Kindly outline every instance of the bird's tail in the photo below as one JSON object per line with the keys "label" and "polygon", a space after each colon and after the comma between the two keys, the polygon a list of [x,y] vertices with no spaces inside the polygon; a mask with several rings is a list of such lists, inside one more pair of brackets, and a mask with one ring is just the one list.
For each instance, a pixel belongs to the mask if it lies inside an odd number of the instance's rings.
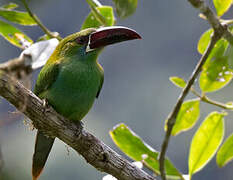
{"label": "bird's tail", "polygon": [[32,170],[32,174],[33,180],[37,180],[39,177],[42,171],[47,160],[49,154],[53,145],[55,138],[51,138],[44,135],[42,132],[38,131],[37,134],[36,138],[35,147],[33,158]]}

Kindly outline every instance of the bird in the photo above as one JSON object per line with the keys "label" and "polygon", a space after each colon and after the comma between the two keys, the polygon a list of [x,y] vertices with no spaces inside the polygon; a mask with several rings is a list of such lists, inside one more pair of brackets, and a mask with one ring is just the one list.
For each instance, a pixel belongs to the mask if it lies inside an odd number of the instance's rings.
{"label": "bird", "polygon": [[[34,92],[39,98],[44,100],[60,114],[69,120],[75,123],[80,122],[92,107],[95,100],[99,96],[104,80],[104,71],[102,67],[98,62],[98,56],[106,46],[124,41],[136,39],[141,39],[141,36],[135,30],[122,26],[109,26],[111,27],[89,28],[75,33],[68,36],[61,40],[52,54],[40,72],[35,85]],[[37,132],[32,163],[32,179],[37,180],[42,172],[54,142],[55,138],[46,136],[40,129]]]}

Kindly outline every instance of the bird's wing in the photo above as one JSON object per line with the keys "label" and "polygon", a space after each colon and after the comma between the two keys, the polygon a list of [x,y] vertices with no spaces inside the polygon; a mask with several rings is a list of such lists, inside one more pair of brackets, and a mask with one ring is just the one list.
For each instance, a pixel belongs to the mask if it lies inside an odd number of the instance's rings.
{"label": "bird's wing", "polygon": [[103,85],[104,80],[104,76],[103,71],[99,71],[101,72],[101,76],[100,83],[98,91],[96,95],[96,98],[98,98]]}
{"label": "bird's wing", "polygon": [[[47,160],[49,154],[54,142],[55,138],[46,137],[42,132],[38,131],[36,139],[35,147],[35,151],[33,157],[33,163],[32,170],[33,180],[37,180],[42,171]],[[35,87],[34,92],[37,95],[41,98],[44,98],[42,94],[44,92],[49,89],[50,86],[56,81],[59,71],[59,64],[57,63],[47,63],[43,68],[39,74]]]}
{"label": "bird's wing", "polygon": [[59,71],[59,64],[57,63],[51,63],[46,65],[45,65],[39,74],[38,79],[37,79],[35,87],[34,92],[36,95],[40,96],[40,94],[44,92],[56,81]]}

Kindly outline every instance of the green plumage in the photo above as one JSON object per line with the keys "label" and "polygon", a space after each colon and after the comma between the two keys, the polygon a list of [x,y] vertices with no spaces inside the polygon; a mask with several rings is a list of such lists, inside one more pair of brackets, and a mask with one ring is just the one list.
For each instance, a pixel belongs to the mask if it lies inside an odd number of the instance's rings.
{"label": "green plumage", "polygon": [[54,68],[59,69],[57,70],[53,69],[52,71],[56,71],[57,76],[54,82],[50,86],[47,90],[39,94],[39,97],[43,99],[47,99],[49,103],[53,106],[55,110],[67,118],[73,121],[81,120],[87,113],[90,109],[97,95],[101,88],[103,76],[102,70],[97,63],[90,58],[89,60],[78,59],[78,57],[71,57],[73,58],[68,58],[63,62],[59,65],[54,65]]}
{"label": "green plumage", "polygon": [[[76,122],[80,121],[88,112],[91,108],[96,97],[97,98],[101,90],[104,78],[103,73],[103,69],[97,61],[98,56],[103,48],[108,45],[134,39],[141,39],[140,35],[133,30],[128,28],[114,26],[116,27],[108,27],[96,29],[92,28],[81,31],[82,32],[75,33],[65,38],[60,42],[51,56],[39,74],[34,90],[35,94],[41,98],[46,100],[55,110],[69,120]],[[35,151],[33,157],[33,163],[32,170],[33,180],[37,180],[43,169],[55,139],[50,137],[46,137],[39,129],[36,138]]]}
{"label": "green plumage", "polygon": [[[41,71],[37,80],[35,88],[35,94],[39,96],[42,99],[46,99],[53,108],[58,112],[67,118],[73,121],[77,121],[82,119],[85,116],[92,106],[95,99],[98,95],[101,89],[103,82],[103,69],[97,61],[97,57],[101,50],[97,50],[86,53],[86,47],[78,44],[72,40],[76,39],[79,34],[76,34],[68,37],[61,41],[57,48],[46,64]],[[90,33],[93,29],[89,29],[81,33],[83,35]],[[60,49],[60,53],[56,52]]]}
{"label": "green plumage", "polygon": [[[79,121],[86,115],[93,105],[95,98],[99,95],[103,82],[103,69],[97,61],[98,54],[101,52],[101,49],[97,49],[87,53],[86,50],[86,45],[81,45],[76,42],[76,39],[81,36],[87,36],[92,32],[96,30],[92,29],[89,29],[78,33],[76,33],[67,37],[61,41],[54,52],[40,72],[35,87],[34,91],[41,99],[45,99],[56,111],[71,121]],[[35,150],[33,157],[33,165],[32,172],[34,180],[38,179],[41,172],[42,171],[54,142],[54,138],[45,137],[42,132],[38,131],[36,139]]]}

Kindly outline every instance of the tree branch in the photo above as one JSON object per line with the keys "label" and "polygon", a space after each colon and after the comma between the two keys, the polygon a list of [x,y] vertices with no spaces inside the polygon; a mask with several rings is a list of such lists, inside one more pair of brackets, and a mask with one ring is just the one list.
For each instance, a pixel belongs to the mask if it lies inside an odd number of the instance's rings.
{"label": "tree branch", "polygon": [[203,55],[199,61],[192,74],[190,77],[188,82],[186,86],[183,90],[174,107],[167,120],[167,130],[161,147],[161,151],[159,159],[160,169],[161,176],[163,180],[166,180],[166,178],[164,166],[165,157],[172,130],[176,121],[176,118],[178,113],[185,98],[189,92],[197,77],[201,71],[202,67],[206,61],[211,51],[218,40],[223,37],[230,43],[233,45],[233,36],[229,30],[226,24],[222,25],[219,20],[211,10],[204,2],[203,0],[188,0],[192,5],[194,7],[200,10],[202,14],[204,14],[209,23],[212,27],[214,29],[214,33],[208,46],[208,47]]}
{"label": "tree branch", "polygon": [[226,24],[224,25],[222,25],[219,19],[208,6],[207,6],[203,0],[188,0],[193,7],[199,9],[202,14],[204,14],[204,15],[209,23],[211,25],[215,32],[223,36],[229,43],[233,45],[233,36],[232,34],[229,30]]}
{"label": "tree branch", "polygon": [[161,176],[163,180],[166,180],[164,165],[165,157],[167,148],[170,138],[173,127],[176,121],[176,118],[178,113],[185,98],[189,92],[195,80],[200,72],[210,53],[216,43],[220,38],[217,34],[214,33],[210,42],[207,49],[199,61],[187,83],[186,87],[183,90],[176,104],[168,118],[167,123],[167,129],[164,140],[163,141],[160,155],[159,159],[160,169]]}
{"label": "tree branch", "polygon": [[2,70],[0,70],[0,95],[6,99],[20,111],[32,120],[35,127],[39,129],[48,135],[48,136],[57,137],[64,142],[70,146],[86,159],[86,161],[97,169],[104,172],[108,173],[114,176],[120,180],[155,180],[155,178],[149,175],[132,164],[123,158],[102,142],[93,135],[86,131],[79,125],[75,124],[68,120],[63,117],[54,111],[51,107],[43,105],[43,101],[36,96],[29,90],[27,89],[21,84]]}

